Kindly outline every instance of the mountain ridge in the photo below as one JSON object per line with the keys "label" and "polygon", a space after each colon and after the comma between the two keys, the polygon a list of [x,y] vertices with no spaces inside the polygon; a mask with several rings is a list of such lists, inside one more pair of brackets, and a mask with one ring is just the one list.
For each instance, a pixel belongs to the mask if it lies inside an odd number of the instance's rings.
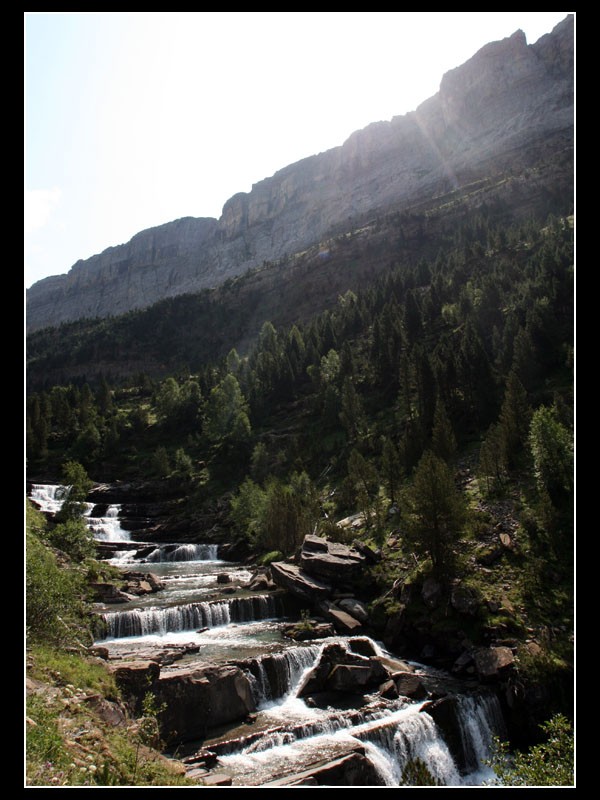
{"label": "mountain ridge", "polygon": [[396,209],[401,211],[438,193],[450,192],[485,176],[501,177],[515,169],[536,168],[557,152],[573,146],[573,18],[571,14],[533,45],[527,45],[523,31],[484,46],[470,60],[443,75],[438,93],[407,114],[372,124],[351,134],[342,145],[288,165],[225,202],[220,219],[186,217],[137,233],[128,243],[116,245],[75,264],[67,274],[45,278],[27,290],[27,331],[31,331],[82,318],[110,316],[149,306],[163,298],[214,287],[262,263],[297,253],[327,237],[352,229],[363,218]]}

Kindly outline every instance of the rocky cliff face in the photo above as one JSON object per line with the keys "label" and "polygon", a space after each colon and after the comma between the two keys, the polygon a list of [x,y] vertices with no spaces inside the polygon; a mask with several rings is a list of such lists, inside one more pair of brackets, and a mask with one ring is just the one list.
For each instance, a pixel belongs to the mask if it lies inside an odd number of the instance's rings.
{"label": "rocky cliff face", "polygon": [[159,299],[214,286],[257,265],[303,249],[385,211],[409,209],[421,200],[491,174],[496,177],[543,163],[550,155],[573,147],[573,19],[571,14],[548,35],[529,47],[522,31],[481,48],[468,62],[444,75],[439,92],[411,113],[371,125],[351,135],[344,145],[288,166],[226,202],[220,220],[184,218],[138,234],[129,242],[75,264],[68,274],[38,281],[27,293],[27,327],[29,331],[83,317],[108,316],[151,305]]}

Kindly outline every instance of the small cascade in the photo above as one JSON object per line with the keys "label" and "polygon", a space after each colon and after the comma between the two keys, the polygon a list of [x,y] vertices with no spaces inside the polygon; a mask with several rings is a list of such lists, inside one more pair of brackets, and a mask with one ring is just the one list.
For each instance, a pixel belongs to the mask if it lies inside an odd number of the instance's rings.
{"label": "small cascade", "polygon": [[396,715],[392,715],[389,721],[371,723],[352,733],[359,740],[368,741],[378,749],[382,757],[380,763],[389,765],[382,777],[387,782],[391,779],[396,786],[405,781],[410,782],[410,776],[403,777],[405,770],[417,761],[423,764],[437,785],[446,786],[455,786],[463,783],[456,765],[448,748],[432,718],[427,714],[420,711],[420,705],[416,704]]}
{"label": "small cascade", "polygon": [[280,653],[270,654],[261,658],[253,660],[250,666],[250,671],[254,679],[255,693],[255,698],[259,706],[268,702],[287,695],[294,694],[304,673],[313,666],[322,648],[317,644],[290,648]]}
{"label": "small cascade", "polygon": [[466,766],[468,771],[474,771],[480,768],[492,754],[494,737],[503,737],[505,733],[505,726],[498,698],[492,694],[485,695],[461,695],[457,697],[457,714]]}
{"label": "small cascade", "polygon": [[[105,516],[99,517],[90,516],[96,505],[89,503],[85,503],[85,515],[88,528],[92,531],[94,538],[98,541],[118,542],[130,541],[130,533],[121,528],[118,517],[120,512],[120,505],[109,505]],[[68,487],[60,485],[33,484],[30,495],[31,500],[35,502],[43,512],[55,514],[60,510],[66,497]]]}
{"label": "small cascade", "polygon": [[200,628],[209,628],[227,625],[233,622],[245,622],[274,618],[281,612],[276,598],[263,595],[245,598],[233,598],[221,601],[210,601],[166,607],[150,607],[103,614],[102,617],[107,627],[107,639],[156,635],[164,635],[171,632],[194,631]]}
{"label": "small cascade", "polygon": [[94,504],[87,504],[86,518],[88,527],[92,532],[95,539],[99,541],[116,542],[131,541],[130,533],[122,529],[118,518],[120,511],[120,506],[116,505],[109,505],[105,516],[101,517],[92,517],[91,515],[94,508]]}
{"label": "small cascade", "polygon": [[175,545],[170,544],[166,545],[160,545],[153,551],[143,559],[143,562],[158,563],[158,562],[195,561],[214,561],[218,559],[218,545],[214,544],[187,544]]}
{"label": "small cascade", "polygon": [[60,510],[65,499],[64,494],[65,487],[58,485],[32,484],[30,499],[39,507],[42,512],[54,514]]}

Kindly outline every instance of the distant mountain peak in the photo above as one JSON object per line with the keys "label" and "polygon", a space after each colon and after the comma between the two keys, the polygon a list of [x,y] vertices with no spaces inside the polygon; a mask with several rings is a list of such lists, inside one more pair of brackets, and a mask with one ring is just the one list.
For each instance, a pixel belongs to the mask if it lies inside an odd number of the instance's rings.
{"label": "distant mountain peak", "polygon": [[504,39],[484,45],[474,56],[442,77],[439,92],[410,113],[385,122],[374,123],[350,135],[343,145],[287,166],[253,186],[249,193],[240,192],[226,201],[220,219],[186,217],[136,234],[130,241],[76,263],[67,274],[38,281],[27,291],[27,329],[31,331],[84,317],[110,316],[150,305],[163,298],[214,287],[254,266],[301,250],[352,226],[356,221],[391,210],[402,210],[448,189],[454,189],[490,175],[517,172],[547,161],[573,143],[573,15],[569,15],[551,32],[529,46],[521,29]]}

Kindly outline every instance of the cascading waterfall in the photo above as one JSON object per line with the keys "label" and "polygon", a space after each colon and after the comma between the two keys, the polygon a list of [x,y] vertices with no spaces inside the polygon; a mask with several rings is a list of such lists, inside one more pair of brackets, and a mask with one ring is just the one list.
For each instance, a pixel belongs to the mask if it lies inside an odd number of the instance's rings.
{"label": "cascading waterfall", "polygon": [[218,545],[214,544],[183,544],[181,545],[160,545],[142,561],[156,563],[182,561],[213,561],[218,559]]}
{"label": "cascading waterfall", "polygon": [[[460,742],[452,741],[452,748],[460,747],[455,760],[441,730],[422,704],[402,698],[392,701],[370,700],[360,708],[321,708],[308,705],[296,695],[307,671],[316,666],[323,648],[333,640],[329,638],[318,643],[288,646],[280,652],[270,652],[244,660],[262,724],[238,739],[223,741],[218,751],[222,766],[234,776],[234,785],[263,785],[278,775],[288,775],[312,762],[333,759],[359,742],[376,773],[372,785],[395,786],[418,784],[418,779],[407,777],[407,768],[418,762],[426,768],[434,782],[441,786],[480,785],[490,777],[483,767],[490,755],[494,737],[505,733],[498,699],[492,694],[455,695],[456,730],[460,732]],[[141,599],[137,608],[129,607],[103,613],[107,641],[181,633],[231,626],[235,637],[249,636],[243,623],[269,624],[285,613],[281,599],[270,594],[232,597],[176,604],[176,592],[162,589],[166,597],[150,601],[158,605],[145,606]],[[144,544],[143,559],[136,558],[137,550],[122,551],[129,564],[150,562],[159,574],[174,575],[173,587],[183,578],[209,575],[218,572],[192,562],[218,562],[218,545],[207,544]],[[99,518],[90,516],[96,507],[86,503],[87,522],[96,539],[109,542],[130,541],[130,534],[119,527],[120,506],[110,504]],[[45,512],[56,513],[64,502],[64,486],[36,484],[30,496]],[[332,637],[350,650],[353,640],[367,637]],[[373,653],[392,656],[372,641]],[[364,653],[364,644],[355,643],[355,652]],[[227,640],[228,655],[236,647]],[[117,641],[108,647],[121,647]],[[178,568],[177,562],[188,563]],[[218,630],[213,635],[222,638]]]}
{"label": "cascading waterfall", "polygon": [[491,755],[494,741],[494,737],[502,737],[505,733],[505,726],[498,698],[492,694],[484,695],[458,695],[457,700],[457,717],[459,723],[463,750],[468,771],[474,771],[479,769]]}
{"label": "cascading waterfall", "polygon": [[130,541],[131,537],[129,532],[122,529],[118,518],[120,511],[120,505],[109,505],[105,517],[92,517],[91,515],[95,506],[92,504],[87,504],[86,515],[88,528],[92,531],[95,539],[99,541],[116,542]]}
{"label": "cascading waterfall", "polygon": [[233,622],[246,622],[277,617],[279,610],[277,599],[269,596],[262,595],[244,598],[235,598],[219,601],[210,601],[167,607],[150,607],[103,614],[102,617],[107,627],[107,639],[152,635],[163,635],[170,632],[193,631],[199,628],[209,628],[227,625]]}
{"label": "cascading waterfall", "polygon": [[[105,517],[92,517],[91,514],[96,505],[90,503],[85,503],[85,510],[84,515],[87,521],[87,525],[96,540],[115,542],[131,540],[129,532],[122,529],[118,518],[120,511],[120,505],[109,505]],[[30,496],[43,512],[55,514],[62,508],[68,488],[62,485],[33,484]]]}
{"label": "cascading waterfall", "polygon": [[35,502],[40,507],[41,511],[54,514],[60,510],[64,501],[64,487],[59,485],[55,485],[33,484],[30,495],[31,500]]}
{"label": "cascading waterfall", "polygon": [[291,648],[280,653],[276,653],[254,660],[249,668],[254,679],[255,697],[258,705],[294,693],[305,671],[313,666],[316,658],[322,648],[316,644]]}
{"label": "cascading waterfall", "polygon": [[398,717],[380,724],[376,722],[363,727],[357,731],[353,731],[353,735],[360,740],[369,742],[377,748],[383,757],[380,763],[388,763],[388,768],[382,776],[388,785],[400,785],[403,779],[404,770],[412,763],[418,760],[426,767],[436,784],[446,786],[462,785],[462,780],[453,758],[434,721],[427,713],[420,711],[420,704],[411,706],[406,712],[399,712]]}
{"label": "cascading waterfall", "polygon": [[[224,768],[239,774],[259,773],[268,768],[269,761],[285,757],[290,764],[301,763],[304,754],[312,751],[335,752],[335,747],[347,742],[361,742],[383,785],[389,786],[414,785],[409,768],[418,762],[425,767],[434,783],[439,786],[465,786],[478,784],[471,778],[491,752],[484,743],[493,726],[496,711],[493,699],[482,697],[466,697],[460,712],[461,718],[470,720],[470,741],[483,743],[478,753],[479,760],[466,775],[461,774],[441,733],[431,716],[422,710],[422,702],[408,704],[396,709],[327,713],[285,729],[270,731],[263,736],[252,736],[242,742],[242,749],[219,752]],[[307,709],[307,715],[315,714],[315,710]]]}

